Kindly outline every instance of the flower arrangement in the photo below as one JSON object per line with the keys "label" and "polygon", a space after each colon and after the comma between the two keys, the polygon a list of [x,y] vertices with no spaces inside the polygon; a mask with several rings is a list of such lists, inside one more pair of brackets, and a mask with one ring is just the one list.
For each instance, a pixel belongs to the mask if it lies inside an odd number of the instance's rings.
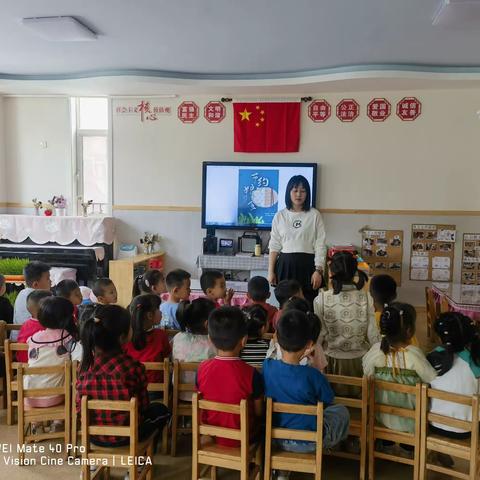
{"label": "flower arrangement", "polygon": [[32,201],[35,210],[35,214],[39,216],[40,210],[42,207],[43,206],[41,201],[36,198],[33,198]]}
{"label": "flower arrangement", "polygon": [[92,205],[93,204],[93,200],[89,200],[85,202],[81,202],[81,204],[83,212],[83,216],[86,217],[88,214],[88,207]]}
{"label": "flower arrangement", "polygon": [[57,208],[66,208],[66,198],[62,195],[58,196],[54,196],[50,202],[52,204]]}
{"label": "flower arrangement", "polygon": [[54,211],[54,205],[51,200],[47,202],[46,201],[44,208],[44,215],[47,216],[52,216]]}
{"label": "flower arrangement", "polygon": [[154,245],[159,241],[160,237],[158,234],[154,234],[146,232],[145,232],[143,237],[141,239],[140,237],[140,242],[143,246],[145,253],[148,254],[152,253]]}

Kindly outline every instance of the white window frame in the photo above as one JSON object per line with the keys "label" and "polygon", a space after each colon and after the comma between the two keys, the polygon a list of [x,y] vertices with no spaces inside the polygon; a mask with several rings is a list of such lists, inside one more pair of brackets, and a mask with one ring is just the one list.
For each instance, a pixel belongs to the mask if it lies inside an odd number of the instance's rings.
{"label": "white window frame", "polygon": [[73,163],[72,167],[73,175],[72,182],[73,202],[74,215],[82,215],[82,209],[80,204],[83,200],[83,137],[96,137],[98,136],[107,138],[107,203],[102,205],[94,204],[92,213],[99,215],[111,215],[113,203],[112,172],[112,104],[111,99],[107,97],[108,107],[108,125],[106,130],[100,129],[80,129],[79,106],[80,98],[93,98],[91,97],[81,96],[83,97],[71,97],[71,104],[72,144],[72,155]]}

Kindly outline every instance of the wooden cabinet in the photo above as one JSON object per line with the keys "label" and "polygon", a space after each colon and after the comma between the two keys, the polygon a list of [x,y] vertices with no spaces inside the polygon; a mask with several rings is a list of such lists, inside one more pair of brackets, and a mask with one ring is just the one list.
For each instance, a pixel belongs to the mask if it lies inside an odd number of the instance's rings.
{"label": "wooden cabinet", "polygon": [[132,289],[135,276],[141,270],[145,271],[148,267],[151,260],[163,260],[166,252],[157,252],[150,254],[142,254],[129,258],[125,258],[109,261],[109,277],[114,283],[116,287],[118,296],[117,304],[123,307],[129,306],[132,298]]}

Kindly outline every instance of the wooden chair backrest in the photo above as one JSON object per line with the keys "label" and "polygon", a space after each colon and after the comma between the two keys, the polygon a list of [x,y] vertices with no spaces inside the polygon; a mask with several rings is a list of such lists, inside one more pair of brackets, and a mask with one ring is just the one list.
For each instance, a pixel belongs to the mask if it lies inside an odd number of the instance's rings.
{"label": "wooden chair backrest", "polygon": [[[96,435],[130,437],[130,455],[135,456],[138,443],[138,420],[137,399],[134,397],[129,400],[122,401],[118,400],[89,400],[87,396],[82,396],[81,403],[81,423],[82,445],[86,455],[90,454],[90,435]],[[99,410],[120,411],[129,412],[129,424],[124,426],[112,425],[95,425],[90,423],[90,410]]]}
{"label": "wooden chair backrest", "polygon": [[174,402],[178,401],[180,392],[190,392],[192,393],[196,391],[195,383],[184,383],[184,380],[182,380],[183,375],[181,374],[188,372],[196,373],[200,364],[199,362],[180,362],[175,359],[173,369],[173,400]]}
{"label": "wooden chair backrest", "polygon": [[450,305],[446,297],[444,296],[442,296],[440,302],[440,313],[446,313],[450,311],[451,311]]}
{"label": "wooden chair backrest", "polygon": [[[65,400],[68,405],[68,409],[70,409],[71,379],[71,363],[68,361],[63,365],[36,367],[30,367],[24,364],[19,364],[17,382],[18,380],[18,397],[19,407],[22,403],[22,400],[26,398],[32,398],[59,395],[65,395]],[[56,387],[51,387],[33,388],[25,389],[23,383],[23,377],[27,375],[52,375],[54,374],[63,374],[65,379],[64,385]]]}
{"label": "wooden chair backrest", "polygon": [[26,364],[18,362],[14,359],[15,352],[22,351],[28,351],[28,346],[26,343],[22,343],[12,342],[7,339],[4,343],[7,382],[11,382],[14,378],[15,372],[21,365],[26,365]]}
{"label": "wooden chair backrest", "polygon": [[434,324],[437,317],[437,309],[433,292],[432,287],[425,287],[426,308],[427,326],[427,330],[429,334],[432,328]]}
{"label": "wooden chair backrest", "polygon": [[149,382],[147,389],[150,392],[160,392],[164,395],[162,401],[167,407],[169,403],[170,381],[170,363],[168,357],[162,362],[142,362],[147,372],[152,371],[163,372],[163,382]]}
{"label": "wooden chair backrest", "polygon": [[21,329],[21,325],[13,324],[7,324],[4,320],[0,320],[0,351],[4,351],[5,339],[6,341],[9,337],[9,333],[12,331],[18,331]]}

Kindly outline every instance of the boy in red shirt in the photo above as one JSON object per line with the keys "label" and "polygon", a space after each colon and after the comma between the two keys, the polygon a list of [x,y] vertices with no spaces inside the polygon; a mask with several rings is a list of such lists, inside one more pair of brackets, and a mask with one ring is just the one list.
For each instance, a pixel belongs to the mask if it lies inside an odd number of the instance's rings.
{"label": "boy in red shirt", "polygon": [[270,298],[270,288],[267,278],[260,276],[255,276],[250,279],[248,283],[248,289],[247,296],[253,305],[254,304],[259,305],[265,309],[267,313],[267,322],[268,330],[266,331],[272,332],[274,331],[273,324],[273,319],[278,311],[276,307],[267,303],[267,299]]}
{"label": "boy in red shirt", "polygon": [[[246,319],[242,311],[235,307],[219,307],[211,313],[208,322],[208,330],[210,339],[217,350],[217,354],[215,358],[203,361],[198,368],[197,377],[197,389],[206,400],[217,402],[233,404],[239,404],[242,399],[248,399],[250,436],[255,437],[254,425],[258,424],[257,418],[263,415],[263,396],[264,392],[263,379],[256,369],[239,358],[240,352],[248,340]],[[207,424],[238,429],[240,425],[239,415],[212,411],[203,411],[202,421]],[[238,447],[239,441],[217,437],[216,440],[219,445]]]}
{"label": "boy in red shirt", "polygon": [[[17,342],[22,343],[27,343],[27,341],[31,336],[39,331],[45,330],[37,318],[41,300],[47,297],[52,296],[52,292],[48,290],[33,290],[27,297],[26,301],[27,309],[32,316],[23,323],[18,335]],[[27,363],[28,361],[28,355],[27,351],[18,351],[16,357],[18,362]]]}

